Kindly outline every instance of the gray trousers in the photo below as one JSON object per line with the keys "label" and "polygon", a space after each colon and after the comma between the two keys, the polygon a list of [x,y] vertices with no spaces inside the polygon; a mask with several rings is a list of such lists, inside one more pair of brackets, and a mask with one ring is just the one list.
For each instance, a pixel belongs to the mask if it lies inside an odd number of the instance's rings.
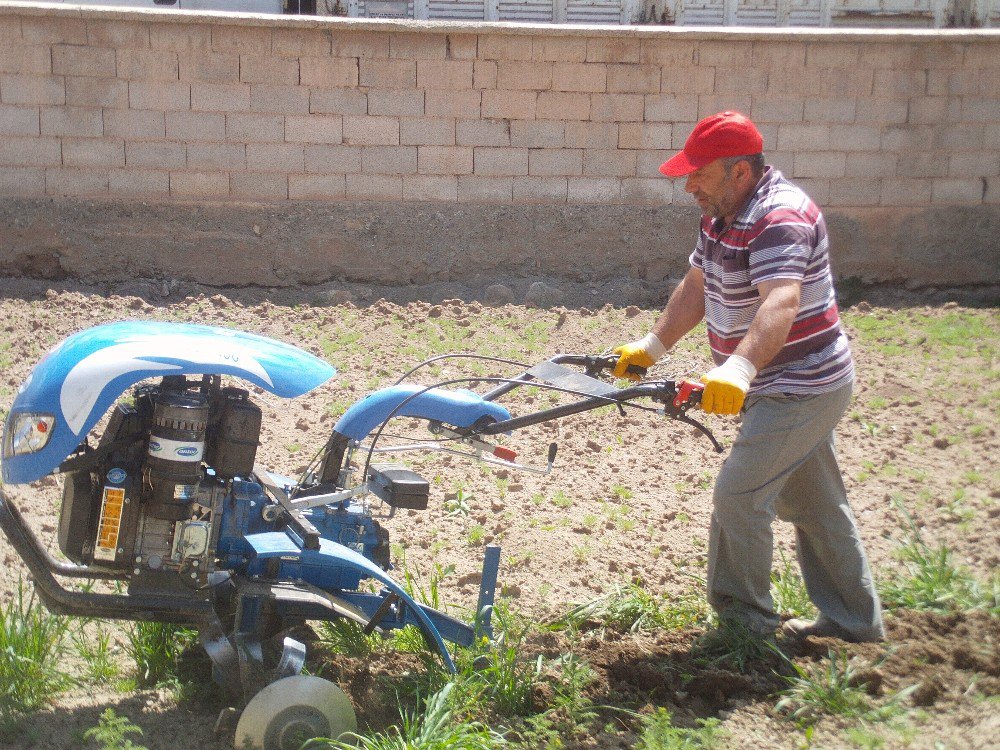
{"label": "gray trousers", "polygon": [[835,391],[813,396],[752,396],[747,399],[740,433],[716,480],[710,531],[707,585],[709,602],[722,619],[737,618],[756,632],[773,632],[780,622],[769,593],[773,549],[772,523],[776,517],[795,525],[797,557],[810,598],[826,620],[830,620],[862,640],[884,636],[880,604],[835,455],[833,430],[849,404],[852,389],[849,385]]}

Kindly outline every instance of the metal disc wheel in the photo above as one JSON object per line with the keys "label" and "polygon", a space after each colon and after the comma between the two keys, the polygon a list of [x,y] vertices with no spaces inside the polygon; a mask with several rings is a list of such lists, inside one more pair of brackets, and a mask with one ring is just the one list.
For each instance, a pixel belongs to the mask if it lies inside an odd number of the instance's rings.
{"label": "metal disc wheel", "polygon": [[235,746],[238,750],[298,750],[305,741],[314,737],[337,739],[345,733],[354,732],[357,727],[355,712],[348,697],[340,687],[330,681],[312,676],[299,675],[285,678],[270,684],[252,698],[242,713],[236,729]]}

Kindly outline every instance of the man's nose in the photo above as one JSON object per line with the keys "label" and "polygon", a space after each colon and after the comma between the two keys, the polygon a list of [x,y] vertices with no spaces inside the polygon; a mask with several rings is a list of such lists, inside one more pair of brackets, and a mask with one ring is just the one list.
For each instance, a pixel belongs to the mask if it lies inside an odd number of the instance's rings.
{"label": "man's nose", "polygon": [[693,177],[688,176],[685,182],[684,190],[689,193],[693,193],[697,191],[697,186],[696,182]]}

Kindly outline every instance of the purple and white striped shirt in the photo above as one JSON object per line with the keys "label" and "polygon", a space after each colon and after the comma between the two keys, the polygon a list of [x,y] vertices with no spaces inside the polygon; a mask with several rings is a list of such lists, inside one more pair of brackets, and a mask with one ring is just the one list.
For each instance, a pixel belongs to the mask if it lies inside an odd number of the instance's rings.
{"label": "purple and white striped shirt", "polygon": [[728,227],[721,221],[704,215],[697,245],[689,260],[692,266],[704,272],[706,319],[714,362],[719,365],[731,355],[746,334],[762,301],[757,286],[762,280],[795,279],[802,281],[800,306],[785,344],[773,360],[759,372],[749,388],[751,394],[816,394],[835,390],[853,381],[854,365],[848,342],[840,326],[828,254],[828,238],[823,216],[809,196],[769,166],[750,199]]}

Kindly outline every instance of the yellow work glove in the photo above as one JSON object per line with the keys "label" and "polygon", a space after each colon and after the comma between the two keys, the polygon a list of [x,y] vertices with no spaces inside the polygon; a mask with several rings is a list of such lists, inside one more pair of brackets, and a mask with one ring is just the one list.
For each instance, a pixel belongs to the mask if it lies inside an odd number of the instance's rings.
{"label": "yellow work glove", "polygon": [[640,380],[640,375],[626,371],[629,366],[635,366],[645,368],[650,367],[664,355],[667,351],[658,337],[652,331],[642,339],[618,346],[613,350],[613,354],[620,355],[613,372],[614,377],[625,378],[635,381]]}
{"label": "yellow work glove", "polygon": [[721,365],[711,370],[702,377],[701,381],[705,386],[701,399],[701,406],[705,412],[726,415],[735,415],[740,411],[751,382],[757,373],[756,367],[748,360],[738,355],[732,355]]}

